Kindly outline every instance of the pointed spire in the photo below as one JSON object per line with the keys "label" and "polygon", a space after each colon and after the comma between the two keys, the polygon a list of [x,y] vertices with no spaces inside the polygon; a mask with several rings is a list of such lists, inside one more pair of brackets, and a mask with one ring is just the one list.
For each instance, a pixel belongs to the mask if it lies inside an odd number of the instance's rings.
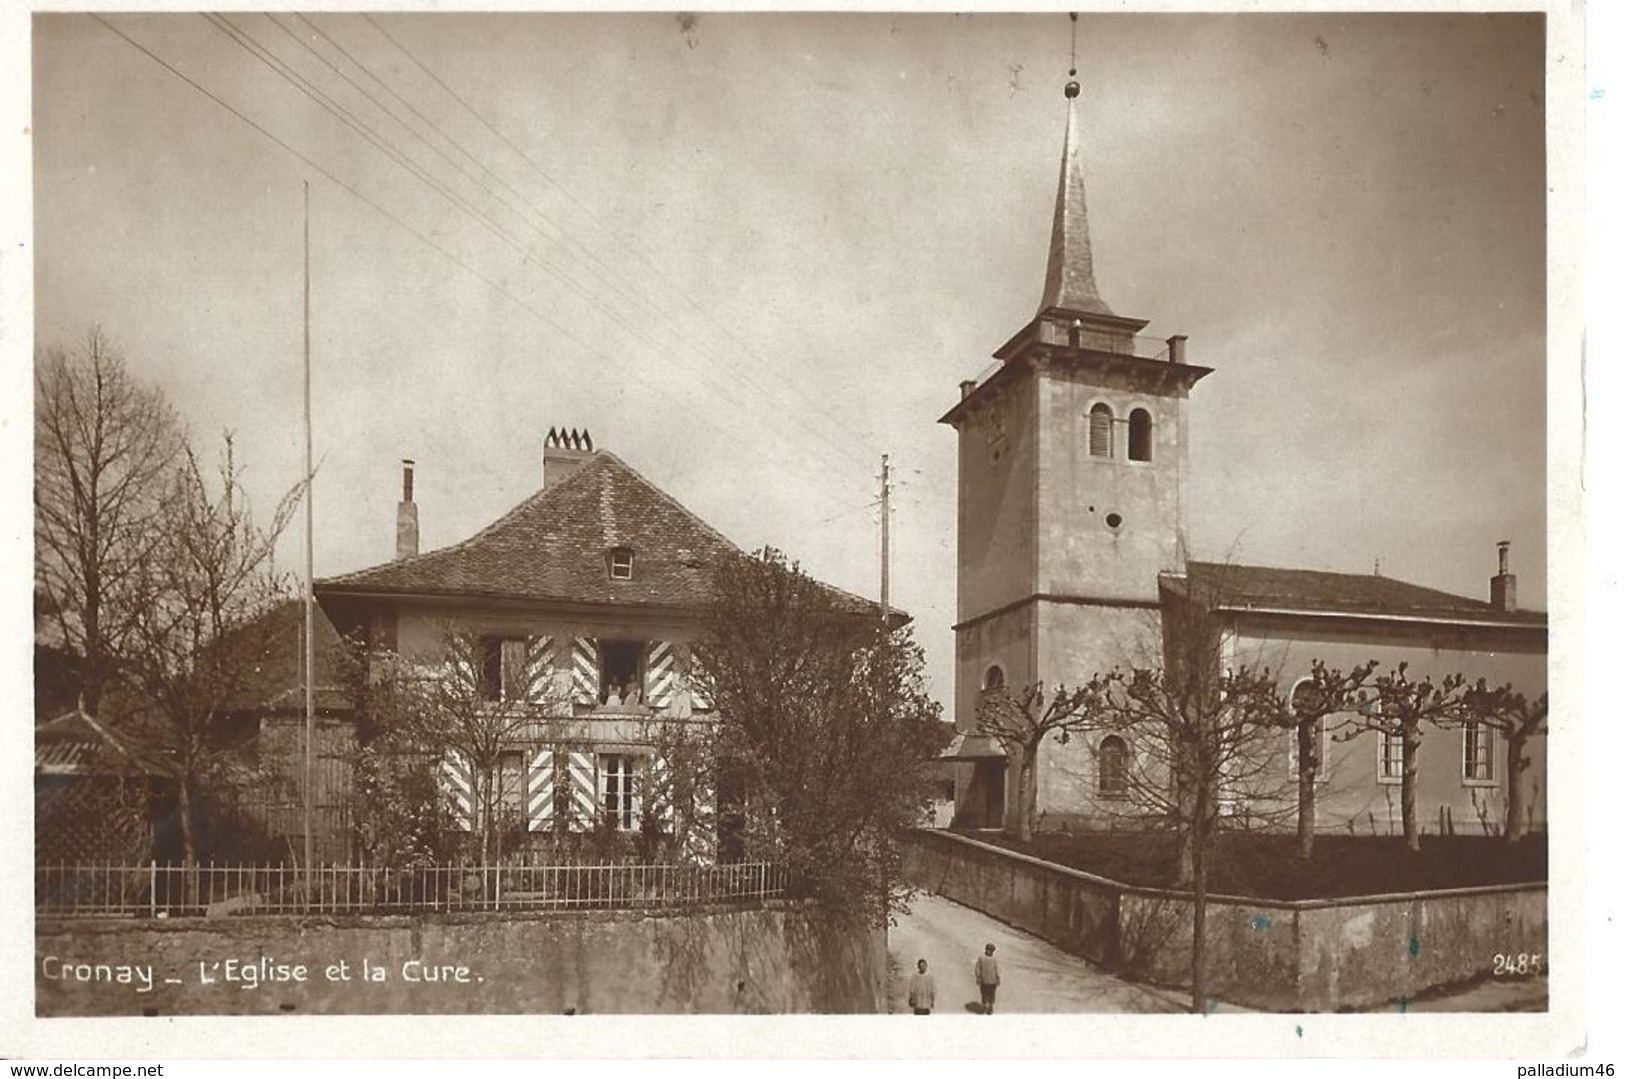
{"label": "pointed spire", "polygon": [[1066,83],[1065,94],[1068,99],[1068,120],[1063,151],[1045,285],[1040,312],[1054,307],[1108,316],[1114,314],[1099,295],[1094,278],[1082,168],[1079,153],[1076,99],[1081,89],[1076,80]]}

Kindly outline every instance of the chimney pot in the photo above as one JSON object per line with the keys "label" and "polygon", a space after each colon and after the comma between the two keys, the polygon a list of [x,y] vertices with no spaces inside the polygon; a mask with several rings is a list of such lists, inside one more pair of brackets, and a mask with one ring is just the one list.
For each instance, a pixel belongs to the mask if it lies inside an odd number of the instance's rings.
{"label": "chimney pot", "polygon": [[1173,335],[1167,339],[1169,363],[1180,364],[1185,363],[1185,354],[1187,335]]}
{"label": "chimney pot", "polygon": [[568,476],[593,456],[592,442],[589,430],[559,427],[555,430],[550,428],[549,436],[544,445],[544,465],[543,488],[549,489],[564,481]]}
{"label": "chimney pot", "polygon": [[959,387],[962,401],[973,393],[976,388],[977,384],[975,380],[964,380],[959,383]]}

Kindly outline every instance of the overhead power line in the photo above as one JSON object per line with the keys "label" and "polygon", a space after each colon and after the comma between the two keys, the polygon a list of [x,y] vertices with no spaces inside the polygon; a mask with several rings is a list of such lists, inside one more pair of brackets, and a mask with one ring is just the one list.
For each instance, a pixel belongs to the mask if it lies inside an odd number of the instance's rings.
{"label": "overhead power line", "polygon": [[[269,69],[383,153],[386,157],[470,217],[527,262],[534,262],[534,252],[520,239],[426,170],[349,109],[325,93],[252,36],[225,17],[203,13],[203,17],[235,43],[266,65]],[[580,296],[624,331],[661,353],[660,343],[635,324],[628,326],[616,319],[616,313],[576,280],[552,266],[538,262],[536,267]],[[671,357],[723,399],[778,438],[784,433],[768,424],[765,416],[693,365],[675,356]],[[823,473],[807,473],[826,486],[836,499],[846,493]],[[592,349],[592,354],[601,358],[604,354]],[[583,344],[573,333],[571,339]]]}
{"label": "overhead power line", "polygon": [[[468,101],[367,12],[361,16],[404,56],[533,171],[540,178],[579,209],[606,234],[614,235],[613,231],[592,208],[559,182],[508,136],[495,126]],[[663,273],[650,255],[635,242],[623,237],[621,241],[624,247],[635,255],[696,314],[714,324],[718,332],[764,368],[771,370],[773,365],[748,344],[740,339]],[[818,415],[823,406],[791,382],[781,378],[780,384]],[[867,472],[869,460],[856,450],[841,450]]]}
{"label": "overhead power line", "polygon": [[[571,331],[470,264],[321,164],[296,148],[254,119],[127,34],[99,13],[89,12],[88,16],[193,89],[268,139],[275,145],[375,211],[392,224],[436,252],[463,271],[578,346],[587,354],[632,374],[622,362],[590,345]],[[745,450],[753,450],[725,428],[718,428],[718,434]]]}

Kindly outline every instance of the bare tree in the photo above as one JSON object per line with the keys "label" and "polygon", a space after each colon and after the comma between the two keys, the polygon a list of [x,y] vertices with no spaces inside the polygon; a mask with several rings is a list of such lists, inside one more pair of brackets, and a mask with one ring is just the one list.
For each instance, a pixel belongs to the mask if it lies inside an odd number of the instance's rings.
{"label": "bare tree", "polygon": [[1419,752],[1425,724],[1440,726],[1458,723],[1468,714],[1467,701],[1470,689],[1463,674],[1455,673],[1444,676],[1437,681],[1429,677],[1414,679],[1409,676],[1409,663],[1400,663],[1394,668],[1376,677],[1360,692],[1361,706],[1353,714],[1352,726],[1336,737],[1345,741],[1369,730],[1377,732],[1385,738],[1398,738],[1401,744],[1401,810],[1404,839],[1407,850],[1414,853],[1420,851],[1420,835],[1416,804]]}
{"label": "bare tree", "polygon": [[128,720],[135,736],[166,755],[176,769],[183,850],[188,863],[196,860],[199,786],[220,758],[216,726],[239,698],[252,671],[277,645],[278,623],[269,614],[290,596],[289,580],[274,569],[274,549],[306,487],[302,482],[283,496],[267,526],[258,525],[248,507],[228,433],[215,479],[211,482],[195,452],[187,447],[170,476],[162,506],[163,527],[139,564],[130,570],[132,593],[145,599],[129,616],[128,639],[121,665],[121,685],[130,691],[133,710]]}
{"label": "bare tree", "polygon": [[1361,702],[1360,691],[1377,667],[1374,660],[1345,672],[1314,659],[1308,679],[1296,686],[1280,718],[1282,725],[1291,731],[1295,741],[1298,770],[1296,855],[1305,860],[1313,857],[1316,817],[1317,786],[1324,763],[1320,756],[1324,721],[1330,716],[1357,710]]}
{"label": "bare tree", "polygon": [[1017,696],[1000,687],[988,692],[978,701],[975,715],[977,732],[995,739],[1014,761],[1016,780],[1016,837],[1023,842],[1031,841],[1037,804],[1037,767],[1042,743],[1052,734],[1064,745],[1073,735],[1099,722],[1097,686],[1085,686],[1069,690],[1063,685],[1047,695],[1042,683],[1026,686]]}
{"label": "bare tree", "polygon": [[182,444],[175,414],[160,392],[134,379],[117,349],[94,327],[73,353],[54,346],[35,356],[35,479],[34,494],[35,582],[45,611],[55,618],[69,652],[78,655],[79,695],[87,712],[96,715],[121,653],[129,646],[133,623],[150,600],[140,587],[149,579],[141,570],[160,540],[161,509]]}
{"label": "bare tree", "polygon": [[1463,722],[1478,722],[1501,733],[1506,743],[1507,804],[1504,836],[1508,843],[1517,843],[1527,834],[1528,818],[1524,803],[1524,775],[1530,762],[1526,754],[1529,741],[1545,731],[1549,710],[1549,696],[1544,693],[1534,701],[1514,691],[1510,684],[1492,689],[1481,679],[1466,695]]}

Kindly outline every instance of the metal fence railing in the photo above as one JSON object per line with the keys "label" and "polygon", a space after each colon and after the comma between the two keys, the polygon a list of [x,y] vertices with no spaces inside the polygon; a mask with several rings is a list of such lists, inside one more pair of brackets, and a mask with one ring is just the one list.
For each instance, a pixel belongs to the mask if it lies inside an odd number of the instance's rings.
{"label": "metal fence railing", "polygon": [[201,864],[190,866],[153,863],[141,864],[44,864],[35,867],[36,914],[56,916],[172,917],[325,913],[394,913],[503,910],[668,908],[710,903],[758,901],[785,895],[786,877],[782,868],[763,861],[720,865],[668,864],[545,865],[508,864],[439,866],[408,869],[334,865],[316,867],[308,874],[296,865]]}

